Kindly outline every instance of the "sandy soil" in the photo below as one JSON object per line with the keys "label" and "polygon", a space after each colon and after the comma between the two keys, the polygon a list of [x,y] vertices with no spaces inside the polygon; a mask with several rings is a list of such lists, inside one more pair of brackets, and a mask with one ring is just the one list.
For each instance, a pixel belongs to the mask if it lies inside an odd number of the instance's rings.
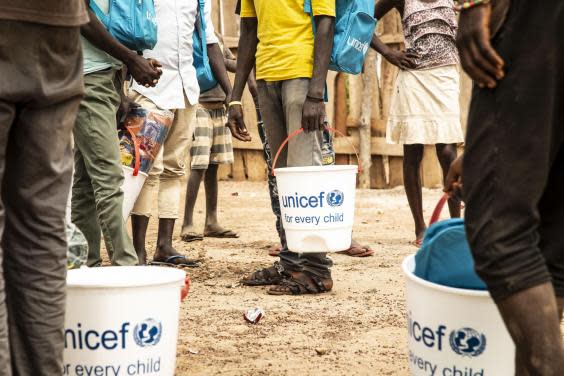
{"label": "sandy soil", "polygon": [[[240,239],[229,240],[209,239],[188,245],[176,237],[175,247],[186,254],[204,260],[201,268],[187,270],[193,281],[190,297],[182,304],[177,366],[177,375],[408,375],[404,299],[404,281],[400,268],[401,260],[416,250],[409,243],[413,238],[411,217],[402,187],[392,190],[358,190],[354,237],[358,240],[373,246],[376,251],[374,258],[358,259],[334,254],[333,276],[335,283],[333,291],[322,296],[282,297],[268,296],[264,287],[253,288],[240,286],[237,281],[249,272],[270,265],[275,259],[267,255],[267,248],[277,240],[266,183],[234,182],[220,182],[220,218],[223,225],[239,232]],[[267,314],[258,325],[247,324],[242,317],[247,308],[261,306]],[[427,217],[441,194],[439,190],[425,190],[425,212]],[[203,228],[204,205],[202,189],[197,206],[197,224]],[[156,236],[155,221],[151,222],[148,249],[153,250]]]}

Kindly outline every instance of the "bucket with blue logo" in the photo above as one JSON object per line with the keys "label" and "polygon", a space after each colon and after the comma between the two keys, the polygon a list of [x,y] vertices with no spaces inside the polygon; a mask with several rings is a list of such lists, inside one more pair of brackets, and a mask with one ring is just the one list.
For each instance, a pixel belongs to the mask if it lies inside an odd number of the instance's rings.
{"label": "bucket with blue logo", "polygon": [[181,289],[184,285],[185,273],[179,269],[135,266],[127,267],[86,268],[69,271],[67,279],[67,296],[64,338],[64,361],[62,375],[90,375],[113,376],[154,375],[171,376],[175,374],[176,356]]}
{"label": "bucket with blue logo", "polygon": [[414,256],[410,256],[403,261],[402,269],[407,278],[406,293],[408,345],[409,350],[408,359],[412,376],[498,376],[514,374],[514,364],[515,348],[511,338],[493,301],[487,291],[470,290],[447,287],[426,281],[414,275],[415,265]]}
{"label": "bucket with blue logo", "polygon": [[[352,230],[354,221],[357,166],[351,165],[331,165],[327,166],[289,167],[275,169],[283,224],[289,250],[299,253],[337,252],[350,248],[352,237]],[[290,139],[303,131],[300,129],[289,136],[279,149],[274,161],[274,166],[282,149]]]}

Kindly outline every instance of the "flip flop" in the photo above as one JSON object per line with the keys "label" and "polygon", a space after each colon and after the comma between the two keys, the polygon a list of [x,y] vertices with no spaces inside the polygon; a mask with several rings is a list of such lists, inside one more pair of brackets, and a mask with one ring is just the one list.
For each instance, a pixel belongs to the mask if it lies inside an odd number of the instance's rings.
{"label": "flip flop", "polygon": [[224,230],[220,231],[216,231],[204,232],[204,237],[215,238],[239,238],[238,234],[230,230]]}
{"label": "flip flop", "polygon": [[357,244],[353,244],[350,248],[344,251],[336,252],[338,253],[347,255],[351,257],[356,257],[360,258],[373,256],[375,252],[374,250],[369,247],[371,246],[364,246]]}
{"label": "flip flop", "polygon": [[185,242],[189,242],[200,241],[204,240],[204,236],[195,232],[189,232],[185,234],[182,234],[181,236],[181,240]]}
{"label": "flip flop", "polygon": [[282,249],[282,245],[281,244],[277,244],[270,247],[268,251],[268,255],[274,257],[278,257]]}
{"label": "flip flop", "polygon": [[[174,255],[170,256],[163,261],[155,260],[149,263],[149,265],[156,266],[162,266],[182,268],[187,267],[199,267],[200,265],[198,260],[189,260],[186,256],[182,255]],[[184,260],[183,262],[178,260]]]}

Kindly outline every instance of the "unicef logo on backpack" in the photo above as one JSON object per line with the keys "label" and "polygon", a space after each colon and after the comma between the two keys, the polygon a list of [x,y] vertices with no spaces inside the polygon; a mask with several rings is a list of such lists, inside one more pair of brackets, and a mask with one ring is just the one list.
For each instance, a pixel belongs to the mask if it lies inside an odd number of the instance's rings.
{"label": "unicef logo on backpack", "polygon": [[162,334],[162,325],[159,321],[149,318],[134,326],[134,339],[136,344],[141,347],[147,347],[154,346],[158,344],[161,338]]}
{"label": "unicef logo on backpack", "polygon": [[451,332],[450,337],[450,345],[453,351],[459,355],[470,357],[476,357],[480,355],[484,352],[486,345],[486,336],[471,328],[462,328]]}
{"label": "unicef logo on backpack", "polygon": [[344,194],[342,191],[338,190],[333,190],[327,194],[327,203],[332,207],[338,207],[342,205],[344,201]]}

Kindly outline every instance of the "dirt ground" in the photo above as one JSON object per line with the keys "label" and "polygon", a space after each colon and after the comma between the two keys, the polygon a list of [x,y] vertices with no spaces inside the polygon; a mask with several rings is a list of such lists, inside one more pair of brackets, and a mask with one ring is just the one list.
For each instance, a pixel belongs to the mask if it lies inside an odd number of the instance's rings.
{"label": "dirt ground", "polygon": [[[265,287],[245,287],[238,284],[240,278],[258,268],[270,265],[275,259],[267,255],[267,248],[277,240],[266,183],[236,182],[221,182],[219,203],[221,224],[240,233],[240,239],[206,239],[202,242],[187,244],[179,240],[179,225],[174,245],[190,257],[198,257],[204,261],[199,269],[186,269],[193,281],[189,298],[182,304],[176,375],[408,375],[405,325],[404,280],[400,268],[401,261],[416,249],[408,243],[414,239],[411,217],[403,189],[358,191],[354,237],[364,244],[369,244],[377,251],[374,257],[359,259],[336,254],[331,256],[334,261],[333,278],[335,283],[333,291],[322,296],[280,297],[267,296]],[[258,325],[247,324],[242,317],[247,308],[261,306],[267,314]],[[441,194],[440,190],[424,190],[425,213],[428,217]],[[203,229],[204,204],[202,188],[196,209],[197,224]],[[148,250],[154,249],[156,234],[155,220],[151,222]]]}

